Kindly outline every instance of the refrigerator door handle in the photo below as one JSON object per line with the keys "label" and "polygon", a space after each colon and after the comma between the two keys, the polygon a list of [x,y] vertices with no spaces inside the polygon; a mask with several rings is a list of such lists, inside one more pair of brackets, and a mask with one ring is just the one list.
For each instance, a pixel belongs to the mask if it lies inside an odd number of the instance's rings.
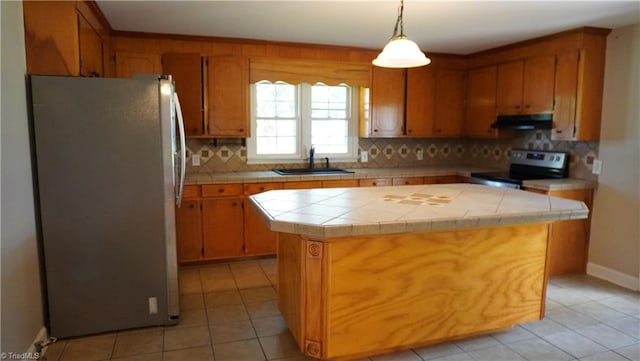
{"label": "refrigerator door handle", "polygon": [[178,190],[176,194],[176,206],[180,208],[183,195],[184,184],[186,169],[186,146],[184,125],[184,121],[180,104],[178,94],[174,92],[174,97],[176,109],[176,113],[178,122],[179,133],[180,143],[180,155],[179,153],[180,164],[179,181]]}

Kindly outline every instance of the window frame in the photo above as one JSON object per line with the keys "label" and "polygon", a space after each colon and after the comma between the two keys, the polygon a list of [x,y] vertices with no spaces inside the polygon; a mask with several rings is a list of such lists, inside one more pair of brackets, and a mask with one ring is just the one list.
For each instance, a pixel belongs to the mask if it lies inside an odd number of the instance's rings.
{"label": "window frame", "polygon": [[[311,92],[312,86],[320,83],[311,84],[307,83],[297,84],[289,84],[296,86],[298,104],[297,111],[300,121],[297,128],[296,142],[297,152],[293,154],[257,154],[257,115],[256,82],[250,85],[250,115],[251,137],[247,138],[247,164],[261,164],[304,163],[308,162],[311,143],[311,128],[312,124],[311,113]],[[347,146],[348,152],[339,154],[315,152],[314,159],[321,159],[328,157],[331,162],[356,162],[358,158],[358,136],[360,87],[346,84],[339,84],[348,87],[349,106],[348,133]]]}

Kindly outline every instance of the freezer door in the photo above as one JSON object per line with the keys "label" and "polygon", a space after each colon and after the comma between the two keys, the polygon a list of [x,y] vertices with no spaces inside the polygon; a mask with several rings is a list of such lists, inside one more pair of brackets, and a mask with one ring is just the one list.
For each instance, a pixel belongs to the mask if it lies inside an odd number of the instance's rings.
{"label": "freezer door", "polygon": [[166,247],[175,247],[175,226],[172,207],[166,207],[170,191],[173,205],[173,182],[167,183],[167,166],[171,170],[171,154],[167,152],[164,122],[162,118],[160,86],[158,80],[106,79],[69,77],[31,76],[34,141],[41,222],[41,240],[46,279],[50,335],[57,337],[69,337],[122,329],[168,324],[170,287],[168,273],[175,272],[175,261]]}

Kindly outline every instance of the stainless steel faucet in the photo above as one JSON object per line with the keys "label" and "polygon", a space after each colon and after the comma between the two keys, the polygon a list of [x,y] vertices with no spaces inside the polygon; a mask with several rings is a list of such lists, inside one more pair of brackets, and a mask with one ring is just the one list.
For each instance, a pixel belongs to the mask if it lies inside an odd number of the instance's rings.
{"label": "stainless steel faucet", "polygon": [[309,151],[309,168],[312,169],[314,168],[314,159],[315,149],[313,145],[312,145]]}

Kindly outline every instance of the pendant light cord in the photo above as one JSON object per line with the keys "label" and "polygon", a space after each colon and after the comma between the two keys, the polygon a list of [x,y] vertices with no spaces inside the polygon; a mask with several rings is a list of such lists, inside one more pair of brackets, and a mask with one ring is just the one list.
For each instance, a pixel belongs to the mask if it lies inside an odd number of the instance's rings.
{"label": "pendant light cord", "polygon": [[391,38],[395,38],[398,34],[398,27],[400,27],[400,34],[398,35],[402,36],[404,35],[403,26],[403,18],[404,0],[401,0],[401,3],[398,9],[398,15],[396,23],[394,28],[393,37]]}

